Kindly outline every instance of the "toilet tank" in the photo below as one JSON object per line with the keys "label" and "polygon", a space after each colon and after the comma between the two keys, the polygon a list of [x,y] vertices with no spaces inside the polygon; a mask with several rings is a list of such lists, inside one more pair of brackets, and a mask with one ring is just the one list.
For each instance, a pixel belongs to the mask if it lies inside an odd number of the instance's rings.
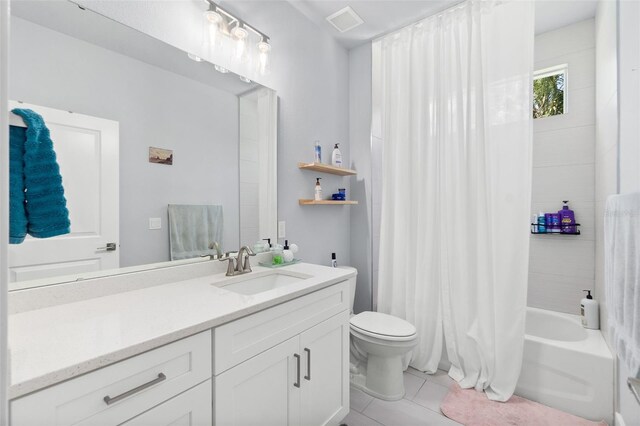
{"label": "toilet tank", "polygon": [[350,288],[350,309],[351,313],[353,313],[353,309],[355,296],[356,286],[357,280],[357,269],[349,266],[339,266],[340,269],[343,269],[355,272],[356,274],[356,275],[348,279]]}

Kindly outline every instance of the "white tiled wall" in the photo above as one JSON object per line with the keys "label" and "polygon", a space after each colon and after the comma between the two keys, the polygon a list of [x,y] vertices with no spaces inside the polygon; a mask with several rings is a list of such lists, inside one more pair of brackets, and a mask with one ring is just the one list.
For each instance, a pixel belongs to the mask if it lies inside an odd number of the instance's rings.
{"label": "white tiled wall", "polygon": [[531,235],[528,293],[528,305],[545,309],[578,314],[583,289],[594,290],[595,235],[594,222],[595,200],[595,53],[594,20],[591,19],[535,36],[535,70],[568,63],[567,86],[567,109],[563,115],[534,120],[532,213],[558,211],[562,206],[562,200],[568,200],[581,226],[581,236],[559,236]]}
{"label": "white tiled wall", "polygon": [[[595,266],[596,291],[595,296],[600,304],[601,330],[607,330],[607,316],[604,283],[604,256],[603,245],[604,237],[603,230],[604,210],[606,199],[609,195],[617,193],[618,143],[617,68],[616,4],[612,2],[599,2],[597,10],[595,23],[596,55],[596,102],[598,106],[596,110],[596,154],[595,169],[596,175],[595,198],[596,257]],[[606,331],[603,335],[608,338]]]}

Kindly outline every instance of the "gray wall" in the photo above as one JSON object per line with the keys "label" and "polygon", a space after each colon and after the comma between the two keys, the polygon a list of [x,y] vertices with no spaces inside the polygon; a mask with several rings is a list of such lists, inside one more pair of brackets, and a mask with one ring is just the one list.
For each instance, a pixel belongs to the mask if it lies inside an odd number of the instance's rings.
{"label": "gray wall", "polygon": [[371,111],[372,101],[371,96],[372,84],[371,43],[366,43],[349,51],[349,87],[350,149],[351,162],[350,167],[358,170],[358,177],[352,180],[351,189],[352,197],[359,200],[359,204],[351,208],[350,226],[351,264],[358,269],[358,276],[354,307],[354,313],[372,309],[372,224],[371,220],[372,206],[371,127]]}
{"label": "gray wall", "polygon": [[[339,264],[350,264],[350,206],[298,206],[298,198],[313,198],[315,174],[297,169],[297,161],[313,161],[313,146],[316,139],[321,140],[324,159],[329,159],[334,142],[340,142],[344,164],[350,164],[349,149],[349,102],[348,91],[349,67],[347,51],[327,33],[308,20],[285,1],[235,1],[222,3],[246,21],[270,36],[273,47],[271,58],[271,72],[264,80],[265,84],[276,91],[279,98],[278,163],[278,219],[286,221],[287,239],[300,245],[299,257],[311,263],[330,264],[330,254],[336,251]],[[188,34],[187,22],[201,22],[202,2],[101,2],[85,2],[88,7],[140,30],[153,33],[167,43],[191,51],[200,51],[200,33]],[[325,194],[329,194],[343,186],[349,195],[351,178],[323,175],[322,184]]]}
{"label": "gray wall", "polygon": [[[17,18],[12,18],[11,59],[11,75],[20,78],[10,78],[10,95],[12,99],[118,121],[120,125],[120,250],[121,266],[127,266],[169,260],[169,253],[166,206],[170,203],[201,204],[222,204],[224,209],[224,247],[235,249],[238,244],[238,101],[236,96],[136,60],[64,35]],[[148,146],[155,146],[174,150],[174,166],[168,166],[148,163]],[[162,217],[162,230],[148,230],[148,217]]]}
{"label": "gray wall", "polygon": [[538,70],[568,63],[567,91],[568,103],[565,114],[534,120],[532,199],[532,213],[557,211],[562,208],[562,200],[570,200],[569,204],[576,214],[576,220],[581,224],[579,236],[562,236],[532,235],[530,239],[530,260],[529,264],[528,305],[535,307],[579,315],[579,302],[583,297],[583,289],[594,289],[595,235],[594,228],[595,154],[595,53],[594,20],[590,19],[535,36],[534,68]]}

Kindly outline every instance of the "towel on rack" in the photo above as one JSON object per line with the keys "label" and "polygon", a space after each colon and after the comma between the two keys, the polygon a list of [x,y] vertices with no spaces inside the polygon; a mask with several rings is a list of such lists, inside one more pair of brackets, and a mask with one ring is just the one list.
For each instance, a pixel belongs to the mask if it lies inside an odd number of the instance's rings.
{"label": "towel on rack", "polygon": [[223,211],[221,205],[168,205],[171,261],[190,258],[206,255],[216,254],[216,251],[209,248],[210,244],[217,242],[221,245],[223,226]]}
{"label": "towel on rack", "polygon": [[633,375],[640,376],[640,193],[616,195],[608,197],[605,211],[604,226],[605,282],[609,332],[612,343],[619,357],[627,366]]}
{"label": "towel on rack", "polygon": [[40,115],[30,109],[15,109],[11,111],[25,120],[26,128],[11,126],[10,135],[10,244],[20,244],[27,234],[37,238],[46,238],[69,233],[70,229],[69,213],[66,204],[60,171],[49,130]]}

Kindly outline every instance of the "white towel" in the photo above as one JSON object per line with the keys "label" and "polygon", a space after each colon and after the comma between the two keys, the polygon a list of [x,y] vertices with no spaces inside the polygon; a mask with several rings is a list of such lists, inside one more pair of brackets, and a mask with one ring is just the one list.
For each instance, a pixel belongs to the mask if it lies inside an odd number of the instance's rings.
{"label": "white towel", "polygon": [[204,255],[216,254],[215,250],[208,249],[211,243],[217,242],[222,246],[223,217],[222,206],[218,205],[168,205],[171,260],[187,259]]}
{"label": "white towel", "polygon": [[636,376],[640,375],[640,193],[616,195],[608,197],[605,211],[604,224],[605,283],[609,330],[611,341],[619,357],[627,366],[632,374]]}

